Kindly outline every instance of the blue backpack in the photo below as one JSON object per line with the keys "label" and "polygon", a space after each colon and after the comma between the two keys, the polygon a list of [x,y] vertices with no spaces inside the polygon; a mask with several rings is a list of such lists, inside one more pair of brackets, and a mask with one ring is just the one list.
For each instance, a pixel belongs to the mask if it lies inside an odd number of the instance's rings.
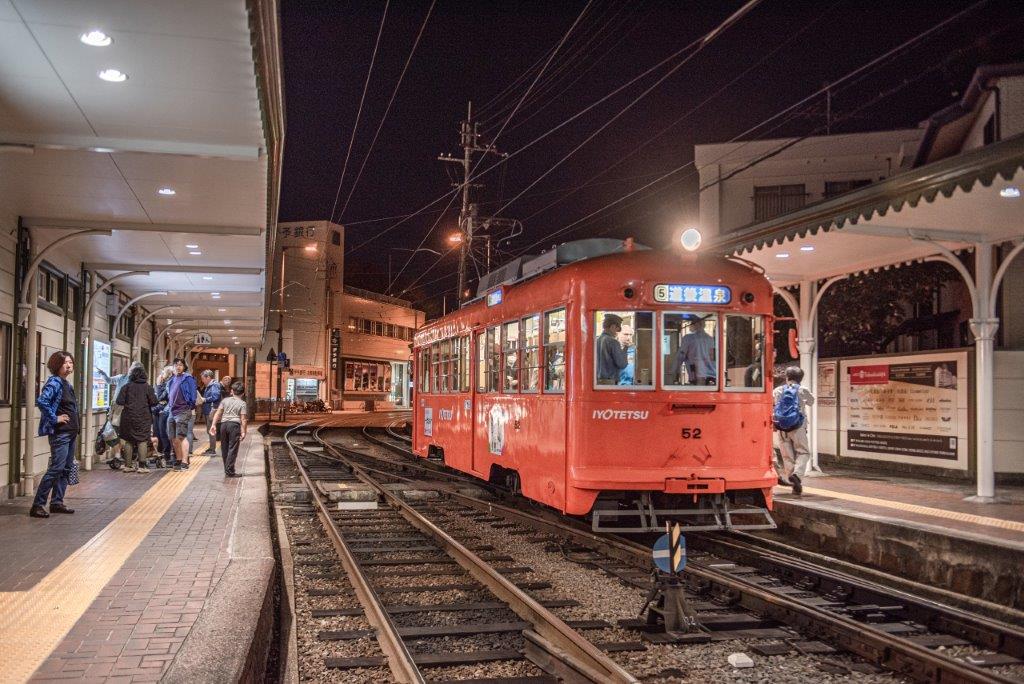
{"label": "blue backpack", "polygon": [[800,408],[799,394],[800,386],[787,384],[784,388],[773,410],[772,421],[775,428],[784,432],[789,432],[803,425],[805,417]]}

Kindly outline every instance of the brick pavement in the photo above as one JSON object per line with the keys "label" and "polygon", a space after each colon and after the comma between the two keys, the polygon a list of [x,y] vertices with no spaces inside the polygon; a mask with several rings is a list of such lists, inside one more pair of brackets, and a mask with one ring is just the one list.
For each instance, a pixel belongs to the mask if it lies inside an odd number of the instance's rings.
{"label": "brick pavement", "polygon": [[[225,479],[219,457],[204,464],[33,675],[32,681],[157,682],[171,663],[229,563],[229,542],[242,479]],[[8,589],[26,590],[75,549],[85,543],[161,479],[161,475],[132,475],[94,470],[68,498],[68,503],[83,513],[39,522],[20,515],[0,519],[0,540],[19,558],[12,569],[5,563],[0,579]],[[253,430],[243,446],[241,473],[252,458],[262,458],[261,436]],[[39,525],[58,523],[44,538],[38,535]],[[57,546],[52,547],[50,532],[56,532]]]}

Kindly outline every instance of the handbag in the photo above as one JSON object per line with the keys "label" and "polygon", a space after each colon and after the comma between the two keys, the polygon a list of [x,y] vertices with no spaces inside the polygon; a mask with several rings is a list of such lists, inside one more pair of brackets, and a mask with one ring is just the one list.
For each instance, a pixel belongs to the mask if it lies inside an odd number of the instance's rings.
{"label": "handbag", "polygon": [[104,454],[107,448],[107,444],[105,440],[103,434],[102,429],[97,436],[94,445],[94,451],[97,456]]}
{"label": "handbag", "polygon": [[69,485],[76,485],[80,483],[80,477],[79,464],[77,458],[72,458],[67,480]]}

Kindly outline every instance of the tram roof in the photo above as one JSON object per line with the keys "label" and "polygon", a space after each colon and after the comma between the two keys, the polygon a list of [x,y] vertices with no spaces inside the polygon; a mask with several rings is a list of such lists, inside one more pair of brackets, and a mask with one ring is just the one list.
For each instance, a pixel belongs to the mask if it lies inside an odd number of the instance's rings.
{"label": "tram roof", "polygon": [[868,271],[928,258],[937,254],[936,243],[957,251],[981,243],[995,244],[1024,237],[1024,198],[1003,198],[999,192],[1009,186],[1024,187],[1024,133],[992,144],[910,170],[859,189],[711,239],[704,252],[723,256],[736,255],[762,266],[776,286]]}

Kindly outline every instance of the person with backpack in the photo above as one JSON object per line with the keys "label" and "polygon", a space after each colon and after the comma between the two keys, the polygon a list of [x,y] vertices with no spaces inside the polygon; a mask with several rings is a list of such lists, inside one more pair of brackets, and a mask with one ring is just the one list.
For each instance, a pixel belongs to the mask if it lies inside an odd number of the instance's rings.
{"label": "person with backpack", "polygon": [[793,488],[793,493],[799,496],[802,492],[802,477],[805,473],[810,459],[810,452],[806,409],[815,403],[811,392],[800,385],[805,373],[798,367],[788,367],[785,373],[786,383],[773,390],[774,407],[772,417],[773,428],[776,432],[781,454],[782,463],[779,469],[780,484],[790,484]]}
{"label": "person with backpack", "polygon": [[196,381],[189,371],[184,358],[178,357],[173,360],[175,375],[171,378],[168,390],[168,401],[170,408],[169,433],[177,459],[174,471],[188,470],[191,451],[191,445],[196,405],[199,398]]}

